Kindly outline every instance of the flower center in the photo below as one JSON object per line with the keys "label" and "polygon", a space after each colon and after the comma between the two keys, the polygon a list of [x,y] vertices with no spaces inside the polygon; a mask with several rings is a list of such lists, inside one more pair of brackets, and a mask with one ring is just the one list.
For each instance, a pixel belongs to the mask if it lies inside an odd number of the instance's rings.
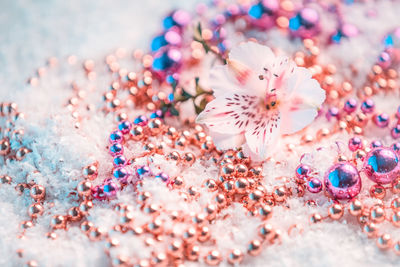
{"label": "flower center", "polygon": [[271,93],[267,94],[264,100],[264,105],[267,110],[272,110],[277,108],[279,103],[276,93],[273,91],[275,91],[274,89]]}

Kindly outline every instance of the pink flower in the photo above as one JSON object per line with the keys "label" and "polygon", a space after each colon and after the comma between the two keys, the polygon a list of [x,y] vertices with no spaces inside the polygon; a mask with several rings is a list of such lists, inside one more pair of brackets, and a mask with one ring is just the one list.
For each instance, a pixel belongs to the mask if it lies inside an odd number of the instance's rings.
{"label": "pink flower", "polygon": [[318,113],[318,109],[325,99],[325,92],[316,80],[312,79],[312,75],[308,69],[296,66],[294,62],[288,58],[275,56],[269,47],[252,42],[245,42],[231,50],[227,64],[214,67],[211,71],[210,80],[210,86],[213,91],[215,99],[208,103],[205,109],[197,118],[197,122],[204,124],[208,127],[216,145],[220,149],[228,149],[244,145],[261,159],[265,159],[270,154],[281,135],[294,133],[304,128],[314,120]]}

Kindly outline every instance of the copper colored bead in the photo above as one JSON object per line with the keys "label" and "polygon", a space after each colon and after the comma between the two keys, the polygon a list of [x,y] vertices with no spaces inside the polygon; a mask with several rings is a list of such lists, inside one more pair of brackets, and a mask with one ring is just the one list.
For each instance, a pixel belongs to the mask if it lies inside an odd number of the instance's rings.
{"label": "copper colored bead", "polygon": [[273,196],[275,201],[280,202],[281,202],[285,201],[286,197],[286,188],[283,186],[277,186],[279,187],[275,187],[273,191]]}
{"label": "copper colored bead", "polygon": [[21,228],[24,229],[28,229],[33,227],[34,226],[32,221],[25,221],[21,222]]}
{"label": "copper colored bead", "polygon": [[246,177],[248,172],[248,168],[245,165],[241,164],[236,164],[235,167],[235,174],[239,177]]}
{"label": "copper colored bead", "polygon": [[199,257],[200,253],[200,247],[196,245],[191,245],[187,247],[186,252],[186,258],[190,261],[197,261]]}
{"label": "copper colored bead", "polygon": [[168,254],[173,255],[171,256],[177,257],[181,255],[183,251],[183,244],[182,242],[178,240],[173,240],[168,246]]}
{"label": "copper colored bead", "polygon": [[391,248],[392,244],[392,240],[390,235],[388,234],[381,234],[376,241],[377,246],[381,249],[384,250]]}
{"label": "copper colored bead", "polygon": [[45,198],[45,196],[46,192],[45,187],[35,184],[37,185],[32,186],[32,188],[30,190],[30,196],[35,200],[41,200]]}
{"label": "copper colored bead", "polygon": [[197,238],[198,241],[201,242],[205,242],[209,240],[211,236],[210,231],[210,229],[206,226],[204,226],[200,228],[199,231]]}
{"label": "copper colored bead", "polygon": [[180,188],[182,188],[184,184],[184,181],[182,177],[180,176],[176,176],[178,177],[173,178],[172,182],[172,186],[177,189]]}
{"label": "copper colored bead", "polygon": [[54,240],[57,239],[57,234],[54,232],[48,232],[47,234],[46,232],[46,236],[49,240],[50,239]]}
{"label": "copper colored bead", "polygon": [[55,215],[51,220],[50,224],[53,229],[64,229],[66,226],[66,218],[64,216],[60,215]]}
{"label": "copper colored bead", "polygon": [[391,208],[395,211],[400,211],[400,198],[396,198],[392,200],[391,204]]}
{"label": "copper colored bead", "polygon": [[142,127],[135,125],[137,126],[133,126],[130,132],[130,136],[132,140],[137,141],[139,141],[143,139],[144,137],[144,131]]}
{"label": "copper colored bead", "polygon": [[189,165],[189,166],[193,165],[196,160],[196,158],[194,154],[189,152],[183,155],[182,159],[184,163]]}
{"label": "copper colored bead", "polygon": [[257,256],[261,251],[262,247],[262,243],[261,241],[256,239],[257,240],[252,240],[249,244],[247,248],[247,251],[249,255],[253,256]]}
{"label": "copper colored bead", "polygon": [[338,220],[339,219],[343,216],[344,212],[342,205],[338,204],[333,204],[329,209],[329,217],[334,220]]}
{"label": "copper colored bead", "polygon": [[377,227],[374,223],[370,222],[371,223],[366,223],[363,228],[363,232],[370,238],[375,237],[377,235],[377,231],[378,231]]}
{"label": "copper colored bead", "polygon": [[151,198],[151,193],[146,191],[142,192],[139,192],[137,196],[137,200],[139,204],[144,204],[147,200]]}
{"label": "copper colored bead", "polygon": [[132,212],[127,212],[121,216],[120,219],[120,223],[123,225],[128,225],[133,222],[134,218],[134,216]]}
{"label": "copper colored bead", "polygon": [[196,241],[197,236],[197,232],[195,228],[194,227],[190,227],[183,233],[183,237],[182,235],[184,241],[188,243],[190,243],[194,241],[195,239]]}
{"label": "copper colored bead", "polygon": [[211,250],[204,258],[205,263],[211,266],[215,266],[220,264],[219,263],[223,260],[222,259],[220,252],[217,250]]}
{"label": "copper colored bead", "polygon": [[93,204],[92,201],[86,201],[82,202],[79,206],[79,209],[82,214],[83,215],[89,214],[88,213],[91,208],[93,208]]}
{"label": "copper colored bead", "polygon": [[92,183],[89,181],[85,180],[80,182],[77,187],[78,194],[81,196],[86,197],[90,196],[91,194]]}
{"label": "copper colored bead", "polygon": [[3,139],[1,140],[0,141],[0,155],[2,156],[7,155],[10,151],[11,147],[10,149],[10,144],[8,140],[7,139]]}
{"label": "copper colored bead", "polygon": [[150,261],[146,259],[140,259],[140,260],[132,266],[137,267],[150,267],[151,265]]}
{"label": "copper colored bead", "polygon": [[215,200],[218,206],[221,207],[221,208],[226,206],[227,205],[227,201],[224,195],[222,194],[218,194],[215,196]]}
{"label": "copper colored bead", "polygon": [[213,179],[208,179],[205,184],[205,185],[211,193],[212,192],[213,192],[217,190],[218,188],[216,181]]}
{"label": "copper colored bead", "polygon": [[166,254],[162,252],[159,252],[154,255],[151,261],[152,265],[157,267],[160,266],[167,266],[168,264],[168,259]]}
{"label": "copper colored bead", "polygon": [[37,203],[34,203],[29,206],[28,211],[29,216],[33,218],[37,218],[39,216],[43,214],[44,210],[43,206],[41,204]]}
{"label": "copper colored bead", "polygon": [[242,261],[244,256],[242,252],[238,249],[232,249],[228,255],[228,262],[233,265],[238,264],[240,264]]}
{"label": "copper colored bead", "polygon": [[392,224],[396,227],[400,227],[400,211],[395,211],[397,212],[394,212],[391,218],[391,220]]}
{"label": "copper colored bead", "polygon": [[91,164],[83,168],[82,173],[85,179],[93,180],[97,178],[98,174],[98,171],[97,164]]}
{"label": "copper colored bead", "polygon": [[89,221],[85,221],[81,223],[80,227],[81,231],[87,234],[90,230],[91,231],[94,226],[95,225],[91,222]]}
{"label": "copper colored bead", "polygon": [[318,223],[322,221],[322,216],[320,214],[316,213],[314,214],[310,217],[311,224],[312,223]]}
{"label": "copper colored bead", "polygon": [[377,198],[378,199],[382,199],[384,198],[386,194],[386,189],[382,186],[377,184],[373,184],[370,189],[370,193],[371,197]]}
{"label": "copper colored bead", "polygon": [[12,178],[11,177],[7,175],[4,175],[0,177],[0,183],[3,184],[10,184],[12,182]]}
{"label": "copper colored bead", "polygon": [[262,192],[259,190],[255,190],[248,195],[249,204],[252,205],[256,204],[257,203],[262,200],[264,196],[263,192]]}
{"label": "copper colored bead", "polygon": [[152,135],[156,135],[160,133],[162,129],[163,124],[161,120],[159,119],[160,118],[150,119],[147,125]]}
{"label": "copper colored bead", "polygon": [[177,129],[173,127],[169,127],[166,132],[166,136],[167,136],[171,139],[175,139],[177,138],[179,134],[177,130],[175,130]]}
{"label": "copper colored bead", "polygon": [[180,161],[180,155],[177,151],[173,151],[169,153],[166,158],[169,160],[172,160],[178,162]]}
{"label": "copper colored bead", "polygon": [[27,262],[24,266],[25,267],[38,267],[39,266],[37,262],[35,260],[31,260]]}
{"label": "copper colored bead", "polygon": [[235,166],[232,164],[226,164],[222,166],[221,165],[220,171],[220,175],[224,177],[228,177],[234,174],[235,170]]}
{"label": "copper colored bead", "polygon": [[398,178],[394,180],[391,185],[392,187],[392,192],[395,194],[399,194],[400,192],[400,178]]}
{"label": "copper colored bead", "polygon": [[147,224],[147,230],[152,233],[152,234],[157,235],[163,232],[163,223],[161,219],[157,218],[151,222]]}
{"label": "copper colored bead", "polygon": [[272,217],[272,207],[268,205],[263,205],[258,209],[259,215],[263,218],[261,219],[266,220]]}
{"label": "copper colored bead", "polygon": [[385,219],[385,211],[382,207],[378,206],[375,206],[371,208],[370,213],[370,218],[373,222],[378,223],[380,223],[384,221]]}
{"label": "copper colored bead", "polygon": [[31,152],[32,151],[27,148],[23,147],[19,148],[16,152],[15,156],[16,160],[20,161],[24,159],[27,154]]}
{"label": "copper colored bead", "polygon": [[239,179],[235,181],[235,189],[237,193],[242,194],[246,193],[248,188],[249,184],[247,180],[248,179],[243,178],[239,178]]}
{"label": "copper colored bead", "polygon": [[130,258],[126,256],[122,255],[118,255],[116,258],[112,258],[111,262],[112,266],[119,267],[126,267],[130,266]]}
{"label": "copper colored bead", "polygon": [[205,208],[204,211],[205,211],[207,215],[207,219],[210,220],[216,219],[215,218],[215,217],[217,213],[217,209],[216,205],[212,204],[208,204]]}
{"label": "copper colored bead", "polygon": [[269,241],[274,237],[275,233],[275,231],[271,225],[267,223],[265,223],[260,227],[258,232],[260,237],[264,239]]}
{"label": "copper colored bead", "polygon": [[223,191],[228,195],[230,196],[234,194],[235,192],[235,184],[232,180],[228,180],[224,182],[223,181],[222,187]]}
{"label": "copper colored bead", "polygon": [[363,205],[362,202],[356,199],[352,201],[351,201],[348,208],[350,214],[354,216],[358,216],[361,215],[363,209]]}
{"label": "copper colored bead", "polygon": [[119,246],[119,240],[115,238],[111,238],[107,239],[107,241],[105,247],[108,249]]}
{"label": "copper colored bead", "polygon": [[102,239],[102,238],[105,234],[106,233],[105,229],[104,229],[100,227],[96,228],[94,227],[88,232],[88,236],[90,240],[94,241],[98,241],[98,240]]}
{"label": "copper colored bead", "polygon": [[67,216],[68,214],[68,220],[69,220],[73,222],[79,221],[82,217],[81,213],[79,209],[79,207],[71,207],[68,211]]}
{"label": "copper colored bead", "polygon": [[395,243],[393,247],[393,249],[396,254],[396,255],[400,256],[400,241],[399,241]]}

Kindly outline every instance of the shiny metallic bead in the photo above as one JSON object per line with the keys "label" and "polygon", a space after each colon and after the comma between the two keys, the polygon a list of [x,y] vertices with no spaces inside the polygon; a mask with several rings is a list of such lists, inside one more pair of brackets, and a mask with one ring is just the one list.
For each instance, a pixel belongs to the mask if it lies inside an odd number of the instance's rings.
{"label": "shiny metallic bead", "polygon": [[28,215],[33,218],[37,218],[39,216],[43,214],[44,210],[43,206],[41,204],[37,203],[34,203],[30,205],[28,209]]}
{"label": "shiny metallic bead", "polygon": [[41,200],[45,198],[46,192],[45,187],[36,184],[32,186],[30,190],[30,196],[35,200]]}
{"label": "shiny metallic bead", "polygon": [[354,216],[358,216],[361,215],[363,209],[363,205],[362,202],[356,199],[352,201],[351,201],[348,208],[350,214]]}
{"label": "shiny metallic bead", "polygon": [[51,220],[50,224],[53,229],[64,229],[66,226],[66,218],[64,216],[60,215],[55,215]]}
{"label": "shiny metallic bead", "polygon": [[207,254],[204,258],[205,263],[211,266],[214,266],[219,265],[222,260],[222,258],[220,252],[217,250],[212,250],[207,253]]}
{"label": "shiny metallic bead", "polygon": [[232,249],[228,255],[228,262],[233,265],[238,264],[240,264],[242,261],[244,256],[241,250],[237,249]]}
{"label": "shiny metallic bead", "polygon": [[330,206],[329,211],[329,217],[334,220],[338,220],[339,219],[343,216],[344,212],[342,205],[338,204],[334,204]]}
{"label": "shiny metallic bead", "polygon": [[388,234],[381,234],[376,241],[377,246],[381,249],[384,250],[391,248],[392,244],[392,240],[390,235]]}

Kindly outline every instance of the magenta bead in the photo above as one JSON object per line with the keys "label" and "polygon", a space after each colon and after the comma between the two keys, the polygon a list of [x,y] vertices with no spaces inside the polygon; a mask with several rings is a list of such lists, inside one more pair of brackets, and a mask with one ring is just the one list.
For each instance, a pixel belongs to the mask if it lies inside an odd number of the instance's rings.
{"label": "magenta bead", "polygon": [[392,151],[395,151],[399,156],[400,152],[400,142],[397,142],[395,143],[390,147],[394,150]]}
{"label": "magenta bead", "polygon": [[399,159],[395,152],[391,148],[379,147],[372,150],[367,154],[366,159],[364,163],[364,169],[366,174],[368,178],[376,183],[381,184],[388,184],[397,178],[400,174],[400,168]]}
{"label": "magenta bead", "polygon": [[350,150],[351,151],[355,151],[362,148],[363,146],[361,138],[360,138],[356,136],[356,137],[351,138],[349,141],[348,146]]}
{"label": "magenta bead", "polygon": [[326,114],[326,118],[328,119],[329,122],[332,118],[337,118],[335,119],[339,118],[339,109],[336,107],[331,107]]}
{"label": "magenta bead", "polygon": [[371,99],[367,99],[364,101],[363,102],[361,106],[361,109],[363,113],[370,113],[374,111],[375,105],[373,100]]}
{"label": "magenta bead", "polygon": [[128,134],[131,129],[132,126],[130,122],[128,121],[123,121],[118,125],[118,129],[124,134]]}
{"label": "magenta bead", "polygon": [[100,200],[104,200],[106,199],[106,195],[103,190],[103,185],[98,185],[93,187],[92,186],[91,193],[92,197],[95,199]]}
{"label": "magenta bead", "polygon": [[309,166],[304,164],[300,164],[296,169],[296,177],[299,179],[304,179],[310,174],[311,170]]}
{"label": "magenta bead", "polygon": [[120,143],[124,140],[123,135],[123,133],[121,131],[117,130],[115,131],[114,131],[110,134],[109,141],[112,144],[116,143]]}
{"label": "magenta bead", "polygon": [[118,167],[113,170],[113,176],[117,179],[122,183],[126,183],[129,176],[129,172],[123,167]]}
{"label": "magenta bead", "polygon": [[103,183],[102,188],[104,195],[108,198],[114,198],[116,195],[119,188],[119,186],[114,182],[110,179],[106,179]]}
{"label": "magenta bead", "polygon": [[382,142],[378,140],[375,140],[371,142],[371,148],[375,148],[382,147],[383,146]]}
{"label": "magenta bead", "polygon": [[333,198],[341,200],[344,199],[349,199],[353,198],[358,195],[361,189],[362,184],[360,175],[358,171],[355,166],[347,162],[341,162],[336,164],[329,168],[325,175],[324,182],[327,190]]}
{"label": "magenta bead", "polygon": [[125,156],[121,155],[117,156],[113,158],[113,163],[114,167],[121,167],[126,165],[127,164],[127,160]]}
{"label": "magenta bead", "polygon": [[379,127],[383,128],[388,126],[389,122],[389,115],[385,113],[380,113],[382,114],[375,115],[373,118],[374,123]]}
{"label": "magenta bead", "polygon": [[396,139],[400,138],[400,124],[397,124],[391,131],[391,135],[393,139]]}
{"label": "magenta bead", "polygon": [[323,187],[322,182],[317,178],[311,178],[307,183],[307,190],[312,193],[318,193],[322,191]]}
{"label": "magenta bead", "polygon": [[119,143],[115,143],[111,145],[109,149],[109,154],[110,152],[111,156],[116,157],[114,156],[122,155],[123,153],[123,146]]}
{"label": "magenta bead", "polygon": [[354,99],[349,99],[345,102],[344,109],[347,113],[351,113],[355,111],[357,107],[357,101]]}

